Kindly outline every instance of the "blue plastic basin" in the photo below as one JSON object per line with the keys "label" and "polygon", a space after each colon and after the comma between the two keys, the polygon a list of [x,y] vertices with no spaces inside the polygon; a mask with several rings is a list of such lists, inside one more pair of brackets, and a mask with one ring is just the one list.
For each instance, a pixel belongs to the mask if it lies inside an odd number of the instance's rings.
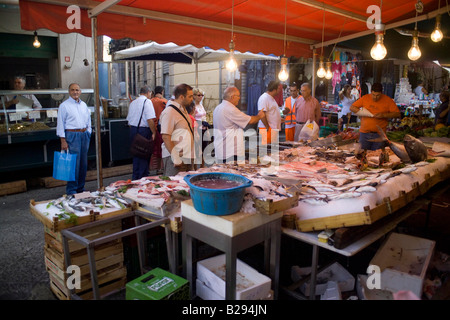
{"label": "blue plastic basin", "polygon": [[[219,216],[224,215],[229,215],[238,212],[242,206],[245,193],[245,188],[250,187],[253,183],[252,181],[241,175],[229,173],[212,172],[190,175],[186,175],[184,178],[190,189],[191,198],[195,209],[203,214]],[[208,180],[211,179],[219,179],[236,181],[242,183],[238,186],[225,189],[213,189],[196,186],[192,183],[202,180]]]}

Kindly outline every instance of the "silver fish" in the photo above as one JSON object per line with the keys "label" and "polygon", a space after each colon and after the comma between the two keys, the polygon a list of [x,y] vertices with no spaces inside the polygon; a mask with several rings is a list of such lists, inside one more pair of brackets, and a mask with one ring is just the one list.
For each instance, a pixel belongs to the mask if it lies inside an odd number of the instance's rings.
{"label": "silver fish", "polygon": [[425,161],[423,161],[413,164],[417,167],[421,167],[424,166],[429,165],[429,162]]}
{"label": "silver fish", "polygon": [[372,139],[369,141],[378,142],[386,141],[391,150],[399,157],[402,162],[406,163],[410,163],[412,161],[411,160],[407,151],[404,145],[389,140],[383,130],[377,125],[379,133],[380,138],[374,139]]}
{"label": "silver fish", "polygon": [[353,192],[348,192],[342,193],[334,196],[330,196],[328,197],[332,200],[345,199],[350,198],[354,198],[358,197],[362,195],[361,193],[356,191],[351,191]]}
{"label": "silver fish", "polygon": [[404,138],[404,145],[409,157],[413,163],[423,161],[427,159],[428,155],[427,147],[418,139],[408,134],[406,134]]}
{"label": "silver fish", "polygon": [[375,192],[376,190],[376,188],[371,186],[362,186],[364,187],[360,187],[355,191],[364,193]]}
{"label": "silver fish", "polygon": [[417,168],[415,167],[406,167],[398,170],[405,174],[410,173],[417,170]]}

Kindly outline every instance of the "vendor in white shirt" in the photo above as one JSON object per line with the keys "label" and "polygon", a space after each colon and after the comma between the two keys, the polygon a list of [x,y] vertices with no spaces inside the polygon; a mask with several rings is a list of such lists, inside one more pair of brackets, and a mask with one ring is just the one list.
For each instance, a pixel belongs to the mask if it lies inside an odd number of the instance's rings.
{"label": "vendor in white shirt", "polygon": [[256,116],[251,116],[244,113],[237,108],[240,98],[240,92],[236,87],[232,86],[225,89],[222,103],[215,108],[213,114],[214,138],[215,157],[218,163],[221,163],[229,161],[241,161],[245,160],[245,139],[243,129],[249,124],[255,124],[264,117],[264,113],[261,109]]}
{"label": "vendor in white shirt", "polygon": [[[6,98],[5,105],[6,109],[11,110],[16,110],[16,106],[19,102],[18,95],[9,95],[4,97]],[[26,81],[25,77],[20,76],[16,76],[14,79],[14,90],[18,91],[19,90],[25,90],[26,82]],[[34,95],[30,94],[26,94],[22,95],[19,95],[25,98],[33,101],[32,108],[35,109],[42,109],[42,106],[38,100]]]}

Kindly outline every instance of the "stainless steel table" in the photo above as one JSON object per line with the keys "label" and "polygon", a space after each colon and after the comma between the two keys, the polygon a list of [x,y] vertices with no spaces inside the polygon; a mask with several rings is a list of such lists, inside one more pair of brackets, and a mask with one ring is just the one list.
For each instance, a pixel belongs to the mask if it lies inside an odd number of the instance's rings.
{"label": "stainless steel table", "polygon": [[195,210],[192,205],[192,201],[182,202],[183,226],[182,236],[183,238],[183,263],[185,276],[190,283],[191,297],[194,296],[195,279],[194,274],[196,270],[196,265],[192,249],[194,240],[197,239],[225,253],[226,257],[226,300],[236,300],[236,261],[238,252],[249,248],[263,242],[265,250],[264,257],[265,273],[268,274],[272,281],[272,288],[275,300],[278,295],[281,230],[281,223],[282,213],[277,213],[272,215],[268,215],[257,213],[252,215],[239,213],[227,216],[213,216],[200,213]]}

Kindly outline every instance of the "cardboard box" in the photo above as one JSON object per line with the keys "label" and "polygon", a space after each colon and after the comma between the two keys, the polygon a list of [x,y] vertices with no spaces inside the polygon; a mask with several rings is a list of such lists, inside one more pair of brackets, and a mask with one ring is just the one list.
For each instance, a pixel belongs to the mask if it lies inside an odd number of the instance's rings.
{"label": "cardboard box", "polygon": [[[236,300],[256,300],[266,298],[271,288],[271,279],[268,277],[258,272],[237,258],[236,265]],[[221,297],[225,297],[226,288],[226,284],[225,280],[226,276],[225,269],[225,254],[224,254],[197,262],[197,279],[205,284],[205,286],[211,289]]]}
{"label": "cardboard box", "polygon": [[381,272],[380,277],[380,289],[388,290],[394,293],[401,290],[409,290],[415,294],[420,299],[422,295],[423,284],[426,274],[435,246],[435,241],[417,237],[396,233],[392,233],[389,237],[371,260],[370,265],[379,267]]}
{"label": "cardboard box", "polygon": [[[341,292],[350,291],[354,289],[355,283],[355,279],[343,266],[336,262],[335,262],[317,274],[316,281],[316,285],[315,294],[320,295],[324,294],[327,288],[327,282],[332,281],[337,281],[338,285]],[[300,289],[304,295],[309,296],[310,288],[310,280],[301,286]]]}
{"label": "cardboard box", "polygon": [[126,300],[189,300],[189,282],[185,279],[159,268],[155,268],[149,272],[126,284]]}

